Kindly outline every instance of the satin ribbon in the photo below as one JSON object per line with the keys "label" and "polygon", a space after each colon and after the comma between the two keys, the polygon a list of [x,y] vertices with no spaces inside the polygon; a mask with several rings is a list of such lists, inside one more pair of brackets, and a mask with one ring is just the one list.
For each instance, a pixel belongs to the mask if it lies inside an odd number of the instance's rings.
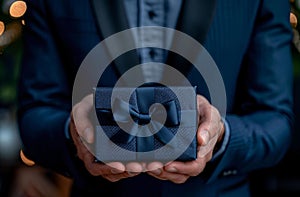
{"label": "satin ribbon", "polygon": [[[152,108],[149,112],[149,114],[140,113],[134,106],[127,103],[117,98],[114,103],[114,120],[122,124],[131,124],[126,128],[130,128],[130,134],[125,132],[121,130],[114,135],[111,140],[118,143],[129,143],[137,136],[137,132],[140,132],[140,128],[139,125],[144,125],[150,123],[152,117],[158,117],[164,112],[160,108],[156,107]],[[167,144],[174,136],[171,131],[170,131],[159,121],[152,119],[151,123],[148,127],[150,132],[163,144]],[[176,106],[175,99],[170,101],[162,104],[166,110],[167,119],[165,124],[171,127],[175,127],[180,124],[180,120],[179,113]],[[128,110],[129,108],[129,113],[136,124],[133,125],[128,114]],[[159,127],[161,129],[158,131]]]}
{"label": "satin ribbon", "polygon": [[[110,139],[117,144],[130,144],[136,138],[136,150],[132,151],[141,152],[146,152],[154,150],[154,138],[164,145],[169,145],[173,150],[178,148],[176,143],[168,144],[173,139],[175,134],[169,129],[172,128],[176,129],[179,125],[189,127],[194,126],[195,122],[193,119],[195,115],[194,110],[187,110],[181,111],[178,108],[174,99],[167,102],[161,103],[165,110],[163,110],[159,107],[149,107],[155,103],[154,96],[154,89],[150,88],[139,90],[138,88],[136,99],[137,103],[137,107],[116,97],[113,103],[113,113],[111,109],[97,108],[97,113],[100,118],[100,124],[107,126],[111,125],[116,127],[118,122],[118,124],[126,125],[126,132],[120,128]],[[165,113],[166,121],[162,124],[161,120],[154,117],[160,117],[160,115]],[[137,136],[138,132],[147,132],[149,137],[141,137]],[[152,133],[150,136],[148,132]],[[195,148],[194,146],[189,148]]]}

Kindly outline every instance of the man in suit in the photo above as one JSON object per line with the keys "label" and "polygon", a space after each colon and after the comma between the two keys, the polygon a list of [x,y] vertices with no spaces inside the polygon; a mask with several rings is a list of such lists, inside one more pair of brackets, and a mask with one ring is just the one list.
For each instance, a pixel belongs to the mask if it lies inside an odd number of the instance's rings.
{"label": "man in suit", "polygon": [[[193,196],[250,196],[248,176],[252,171],[275,165],[283,156],[289,146],[291,135],[292,119],[292,65],[290,56],[291,28],[289,22],[289,1],[273,0],[272,2],[256,0],[250,1],[211,1],[199,0],[173,1],[96,1],[41,1],[33,0],[28,2],[28,9],[24,34],[24,44],[25,48],[20,81],[20,94],[19,125],[25,153],[37,163],[61,173],[74,179],[73,196],[84,196],[109,193],[113,196],[178,196],[182,195]],[[94,142],[93,130],[89,125],[88,114],[92,105],[92,99],[89,95],[72,107],[72,88],[76,73],[83,59],[95,45],[109,36],[131,27],[149,25],[166,26],[186,33],[204,45],[218,66],[225,84],[227,104],[226,116],[223,120],[217,108],[209,103],[207,93],[197,97],[200,123],[197,133],[198,151],[198,160],[187,162],[172,162],[165,166],[155,161],[146,166],[137,162],[127,165],[117,162],[107,165],[94,162],[93,156],[78,137],[82,136],[87,142]],[[161,61],[176,67],[177,58],[170,55],[166,60],[164,52],[159,50],[143,49],[138,52],[140,62]],[[119,75],[103,76],[103,84],[113,85]],[[122,64],[139,64],[127,58]],[[199,157],[204,146],[207,151]],[[74,121],[80,121],[75,126]]]}

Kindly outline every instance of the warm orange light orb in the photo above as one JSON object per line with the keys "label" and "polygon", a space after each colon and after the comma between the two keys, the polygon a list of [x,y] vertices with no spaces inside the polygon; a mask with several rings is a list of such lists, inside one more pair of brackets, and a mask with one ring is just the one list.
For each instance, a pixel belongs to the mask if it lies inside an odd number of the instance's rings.
{"label": "warm orange light orb", "polygon": [[5,29],[5,25],[1,20],[0,22],[0,36],[4,33]]}
{"label": "warm orange light orb", "polygon": [[290,13],[290,21],[291,25],[295,28],[297,27],[297,21],[298,23],[297,18],[295,15],[296,14]]}
{"label": "warm orange light orb", "polygon": [[9,12],[10,16],[15,17],[13,18],[18,18],[23,16],[25,13],[27,9],[27,6],[25,2],[23,1],[16,1],[12,3],[9,9]]}
{"label": "warm orange light orb", "polygon": [[28,166],[31,166],[35,165],[35,162],[27,158],[24,154],[22,150],[20,152],[20,157],[21,159],[24,163],[25,164]]}

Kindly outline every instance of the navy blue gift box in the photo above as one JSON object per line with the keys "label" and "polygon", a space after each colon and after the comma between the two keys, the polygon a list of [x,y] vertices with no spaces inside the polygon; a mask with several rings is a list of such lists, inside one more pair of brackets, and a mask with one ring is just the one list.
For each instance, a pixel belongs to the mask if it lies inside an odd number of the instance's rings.
{"label": "navy blue gift box", "polygon": [[97,87],[94,95],[95,109],[99,124],[96,128],[96,134],[94,150],[96,159],[103,162],[118,161],[128,162],[133,161],[164,161],[164,162],[176,160],[181,161],[187,161],[197,159],[197,143],[196,139],[197,123],[197,118],[196,97],[195,88],[191,87],[167,87],[163,86],[151,87],[144,87],[142,86],[134,89],[122,87],[117,88]]}

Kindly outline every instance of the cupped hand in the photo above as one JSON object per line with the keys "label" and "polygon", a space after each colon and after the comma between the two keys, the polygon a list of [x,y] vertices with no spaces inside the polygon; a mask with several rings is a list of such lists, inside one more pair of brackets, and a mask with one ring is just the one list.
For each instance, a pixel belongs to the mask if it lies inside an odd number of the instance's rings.
{"label": "cupped hand", "polygon": [[112,182],[115,182],[125,178],[127,178],[135,176],[142,172],[143,168],[141,164],[134,162],[126,164],[119,162],[113,162],[105,164],[97,162],[95,162],[95,157],[89,147],[94,141],[94,127],[89,117],[92,112],[93,108],[93,95],[91,94],[82,99],[82,101],[76,104],[73,108],[71,114],[71,119],[69,127],[71,136],[76,147],[78,157],[83,161],[86,168],[91,175],[96,176],[101,176],[106,179]]}
{"label": "cupped hand", "polygon": [[161,180],[167,180],[171,181],[175,183],[183,183],[187,181],[191,177],[199,175],[204,170],[206,165],[211,159],[217,143],[221,143],[224,133],[224,124],[221,118],[220,114],[217,109],[208,102],[203,96],[197,95],[197,104],[199,123],[197,131],[197,140],[198,144],[197,155],[197,159],[192,161],[183,162],[177,161],[173,161],[166,164],[165,165],[159,162],[153,162],[147,165],[148,174]]}

